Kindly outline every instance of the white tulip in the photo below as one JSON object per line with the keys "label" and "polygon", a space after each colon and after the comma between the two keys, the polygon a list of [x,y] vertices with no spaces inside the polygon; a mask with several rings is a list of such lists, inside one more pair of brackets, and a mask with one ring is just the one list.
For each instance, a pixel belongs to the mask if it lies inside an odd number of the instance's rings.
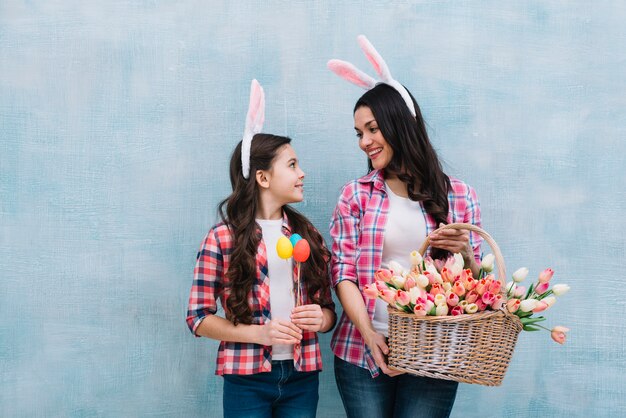
{"label": "white tulip", "polygon": [[566,284],[557,284],[553,286],[552,290],[554,295],[556,296],[560,296],[566,293],[570,290],[570,287]]}
{"label": "white tulip", "polygon": [[494,265],[495,257],[492,253],[488,254],[482,259],[481,264],[482,269],[488,273],[493,271]]}
{"label": "white tulip", "polygon": [[517,283],[519,283],[523,281],[527,277],[528,273],[529,272],[527,268],[524,267],[517,270],[513,273],[513,280]]}
{"label": "white tulip", "polygon": [[521,301],[520,308],[523,312],[529,312],[536,308],[538,301],[535,299],[528,299]]}
{"label": "white tulip", "polygon": [[418,251],[412,251],[410,255],[411,261],[412,266],[418,266],[422,264],[423,259],[421,255]]}
{"label": "white tulip", "polygon": [[403,268],[398,262],[394,261],[390,261],[388,265],[388,269],[392,270],[394,276],[395,275],[402,275],[402,274],[404,270]]}
{"label": "white tulip", "polygon": [[550,307],[556,302],[556,298],[554,296],[550,296],[542,299],[543,303],[544,302]]}

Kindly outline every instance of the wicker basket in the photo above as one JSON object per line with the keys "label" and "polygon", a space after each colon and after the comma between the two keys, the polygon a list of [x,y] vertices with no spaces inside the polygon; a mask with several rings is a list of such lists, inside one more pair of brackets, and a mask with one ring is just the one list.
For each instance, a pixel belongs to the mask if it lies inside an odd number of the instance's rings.
{"label": "wicker basket", "polygon": [[[405,313],[389,307],[389,336],[388,343],[390,351],[388,361],[390,369],[401,371],[416,375],[467,383],[495,386],[500,385],[510,362],[522,325],[518,317],[509,313],[506,309],[454,316],[435,316],[419,317],[413,314]],[[477,233],[487,241],[493,251],[498,269],[498,279],[503,282],[506,276],[504,262],[500,251],[494,240],[483,230],[473,225],[456,223],[447,225],[440,229],[466,229]],[[430,242],[427,237],[419,253],[423,255]]]}

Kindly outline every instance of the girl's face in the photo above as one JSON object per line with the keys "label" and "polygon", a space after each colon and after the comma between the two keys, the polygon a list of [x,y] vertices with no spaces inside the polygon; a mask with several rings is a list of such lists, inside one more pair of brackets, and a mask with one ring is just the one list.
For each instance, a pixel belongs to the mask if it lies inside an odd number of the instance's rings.
{"label": "girl's face", "polygon": [[279,149],[273,161],[272,166],[266,173],[268,184],[268,190],[273,200],[281,205],[303,201],[303,181],[305,174],[300,168],[296,154],[291,145],[287,144]]}
{"label": "girl's face", "polygon": [[374,169],[383,169],[391,162],[393,155],[393,150],[383,136],[373,115],[369,107],[361,106],[354,113],[355,130],[359,139],[359,146],[367,155],[371,162]]}

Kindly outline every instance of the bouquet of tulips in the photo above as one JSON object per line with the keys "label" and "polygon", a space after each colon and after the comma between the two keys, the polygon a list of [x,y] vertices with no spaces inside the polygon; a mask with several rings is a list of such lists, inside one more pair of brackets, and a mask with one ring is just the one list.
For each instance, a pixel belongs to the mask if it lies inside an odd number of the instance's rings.
{"label": "bouquet of tulips", "polygon": [[534,331],[544,328],[551,331],[553,340],[563,344],[567,328],[558,326],[550,330],[538,324],[546,318],[542,316],[531,318],[534,313],[546,310],[555,303],[556,298],[569,290],[568,285],[556,285],[550,290],[549,282],[553,274],[551,269],[544,270],[539,277],[539,281],[526,289],[518,284],[526,278],[529,269],[524,268],[517,270],[513,276],[513,280],[502,290],[502,283],[492,275],[495,258],[491,253],[482,258],[478,279],[474,278],[471,270],[463,268],[464,264],[462,256],[457,254],[445,261],[433,260],[429,257],[424,258],[416,250],[410,254],[411,264],[410,270],[406,270],[398,263],[393,261],[389,263],[388,268],[378,270],[375,274],[375,282],[364,287],[364,295],[369,298],[380,298],[395,309],[420,316],[437,316],[471,314],[482,311],[506,309],[520,318],[525,330]]}

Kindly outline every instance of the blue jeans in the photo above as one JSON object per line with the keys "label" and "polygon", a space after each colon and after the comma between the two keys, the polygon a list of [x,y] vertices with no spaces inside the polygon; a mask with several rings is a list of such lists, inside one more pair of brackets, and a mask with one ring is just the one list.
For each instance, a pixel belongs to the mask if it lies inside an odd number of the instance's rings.
{"label": "blue jeans", "polygon": [[389,377],[381,372],[376,378],[372,378],[368,370],[349,363],[335,356],[334,364],[336,381],[348,418],[398,418],[421,417],[449,417],[455,400],[458,383],[453,381],[443,380],[404,374],[394,377]]}
{"label": "blue jeans", "polygon": [[268,372],[249,375],[224,375],[223,402],[224,418],[270,418],[274,417],[287,418],[302,418],[315,417],[318,401],[319,371],[299,372],[294,369],[293,360],[285,360],[281,361],[272,361],[272,371]]}

